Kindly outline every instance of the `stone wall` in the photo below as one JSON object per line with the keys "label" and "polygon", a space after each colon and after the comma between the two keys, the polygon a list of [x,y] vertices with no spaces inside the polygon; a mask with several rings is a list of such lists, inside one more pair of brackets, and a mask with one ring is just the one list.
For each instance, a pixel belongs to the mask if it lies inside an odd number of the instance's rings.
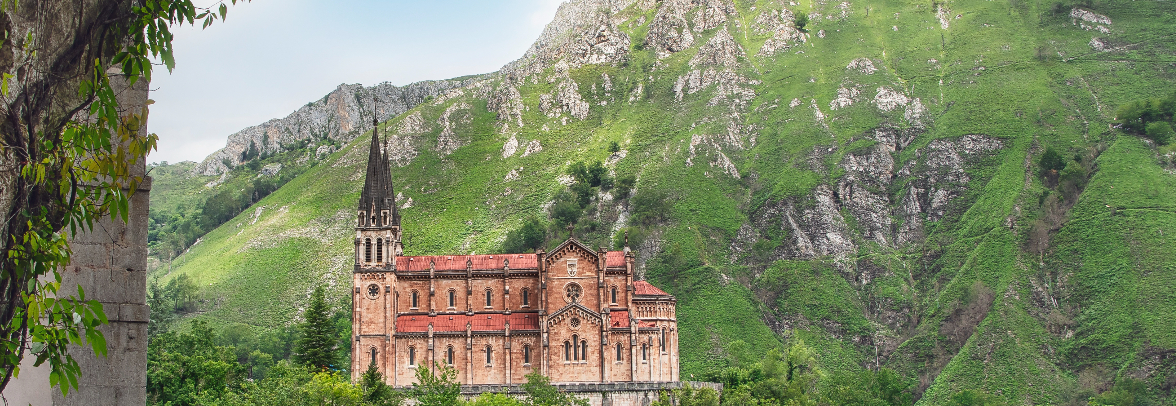
{"label": "stone wall", "polygon": [[[604,383],[558,384],[554,385],[561,391],[572,393],[588,400],[591,406],[648,406],[658,399],[662,392],[680,388],[684,383],[696,388],[709,388],[721,394],[723,387],[722,383],[702,382],[625,382],[623,383]],[[516,397],[521,397],[525,395],[520,385],[463,385],[461,389],[462,396],[469,401],[484,393],[503,393]]]}
{"label": "stone wall", "polygon": [[[20,378],[11,381],[3,394],[9,404],[54,405],[144,405],[146,400],[147,325],[150,312],[146,304],[146,272],[148,211],[151,182],[148,176],[130,198],[129,224],[109,217],[95,224],[93,231],[72,236],[70,243],[73,254],[71,264],[62,271],[63,282],[60,292],[76,292],[79,285],[83,288],[87,299],[99,300],[110,323],[100,327],[107,342],[107,357],[98,357],[87,347],[73,347],[70,352],[82,369],[78,389],[63,397],[59,388],[51,388],[48,381],[49,367],[47,363],[34,369],[31,364],[32,356],[26,356],[21,368]],[[112,77],[112,85],[125,112],[142,112],[148,97],[148,82],[143,80],[128,88],[122,80]],[[134,175],[145,176],[145,159],[139,159],[132,168]],[[146,116],[139,135],[146,136]]]}

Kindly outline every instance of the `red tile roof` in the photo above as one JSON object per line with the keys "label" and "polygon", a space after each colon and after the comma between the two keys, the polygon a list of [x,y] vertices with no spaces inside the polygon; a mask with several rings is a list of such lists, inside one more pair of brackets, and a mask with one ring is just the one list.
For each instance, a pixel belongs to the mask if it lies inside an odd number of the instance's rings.
{"label": "red tile roof", "polygon": [[629,313],[627,310],[621,311],[617,311],[613,310],[615,311],[610,312],[610,328],[627,328],[630,326]]}
{"label": "red tile roof", "polygon": [[396,326],[398,332],[428,332],[428,324],[432,323],[435,332],[448,332],[465,331],[467,323],[470,323],[473,331],[505,331],[505,323],[509,322],[512,330],[539,330],[539,316],[534,313],[514,313],[509,315],[501,314],[476,314],[470,317],[464,314],[440,315],[432,317],[424,315],[403,315],[397,317]]}
{"label": "red tile roof", "polygon": [[638,320],[638,328],[656,328],[657,326],[655,322],[654,321]]}
{"label": "red tile roof", "polygon": [[624,251],[608,251],[606,254],[606,267],[625,267]]}
{"label": "red tile roof", "polygon": [[653,295],[668,296],[668,294],[654,286],[646,281],[635,281],[634,283],[635,295]]}
{"label": "red tile roof", "polygon": [[434,262],[436,271],[443,271],[466,270],[467,260],[472,263],[472,270],[503,270],[503,260],[509,260],[509,268],[514,269],[537,269],[537,258],[536,254],[493,254],[489,255],[459,255],[437,256],[405,256],[397,257],[397,270],[410,272],[429,271],[430,261]]}

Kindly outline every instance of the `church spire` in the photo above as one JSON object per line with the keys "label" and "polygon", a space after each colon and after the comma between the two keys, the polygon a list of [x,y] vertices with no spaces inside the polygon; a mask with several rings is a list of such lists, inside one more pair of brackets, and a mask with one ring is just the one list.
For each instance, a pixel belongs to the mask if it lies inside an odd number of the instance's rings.
{"label": "church spire", "polygon": [[[373,117],[373,128],[366,174],[365,183],[358,206],[358,211],[366,213],[366,219],[361,219],[359,225],[368,227],[389,226],[398,226],[400,219],[395,201],[395,196],[391,180],[390,169],[386,156],[381,150],[381,142],[378,131],[378,121]],[[384,215],[388,216],[385,221]]]}

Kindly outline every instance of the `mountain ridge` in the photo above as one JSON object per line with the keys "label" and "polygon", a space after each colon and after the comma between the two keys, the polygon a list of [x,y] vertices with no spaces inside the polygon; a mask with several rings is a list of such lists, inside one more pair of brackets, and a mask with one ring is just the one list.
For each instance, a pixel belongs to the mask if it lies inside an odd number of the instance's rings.
{"label": "mountain ridge", "polygon": [[[567,2],[528,53],[498,71],[449,90],[381,122],[404,220],[407,253],[495,252],[512,229],[534,214],[546,221],[576,181],[566,171],[574,162],[601,162],[611,177],[634,176],[635,190],[591,189],[575,234],[589,244],[616,246],[621,235],[632,235],[643,275],[679,299],[683,372],[702,374],[737,361],[746,347],[762,350],[799,337],[819,350],[823,366],[832,370],[889,367],[918,380],[919,404],[941,404],[959,390],[978,389],[1013,403],[1064,403],[1121,376],[1144,380],[1156,398],[1172,400],[1166,381],[1176,376],[1170,319],[1173,244],[1159,233],[1175,226],[1171,150],[1114,130],[1112,107],[1158,91],[1176,78],[1172,67],[1155,61],[1176,55],[1174,43],[1147,33],[1174,23],[1170,5],[1157,3],[1056,5],[1032,1],[905,3],[665,0]],[[259,327],[290,323],[311,286],[322,283],[341,298],[349,274],[351,206],[359,193],[367,133],[357,133],[352,141],[192,247],[163,278],[187,273],[199,281],[208,300],[201,317]],[[1040,170],[1038,156],[1051,147],[1069,157],[1064,174]],[[800,11],[810,16],[805,31],[795,26]]]}

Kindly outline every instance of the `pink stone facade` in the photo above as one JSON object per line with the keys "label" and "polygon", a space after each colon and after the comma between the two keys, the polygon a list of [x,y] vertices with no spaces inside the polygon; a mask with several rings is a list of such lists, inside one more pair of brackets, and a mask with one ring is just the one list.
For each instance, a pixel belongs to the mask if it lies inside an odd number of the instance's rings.
{"label": "pink stone facade", "polygon": [[383,263],[365,261],[360,252],[354,274],[353,354],[352,371],[356,379],[373,361],[391,386],[411,386],[418,368],[436,362],[454,366],[462,383],[472,385],[525,383],[527,373],[540,372],[558,383],[667,382],[679,381],[675,299],[647,282],[633,280],[633,254],[627,251],[593,250],[571,238],[549,253],[439,256],[393,256]]}

